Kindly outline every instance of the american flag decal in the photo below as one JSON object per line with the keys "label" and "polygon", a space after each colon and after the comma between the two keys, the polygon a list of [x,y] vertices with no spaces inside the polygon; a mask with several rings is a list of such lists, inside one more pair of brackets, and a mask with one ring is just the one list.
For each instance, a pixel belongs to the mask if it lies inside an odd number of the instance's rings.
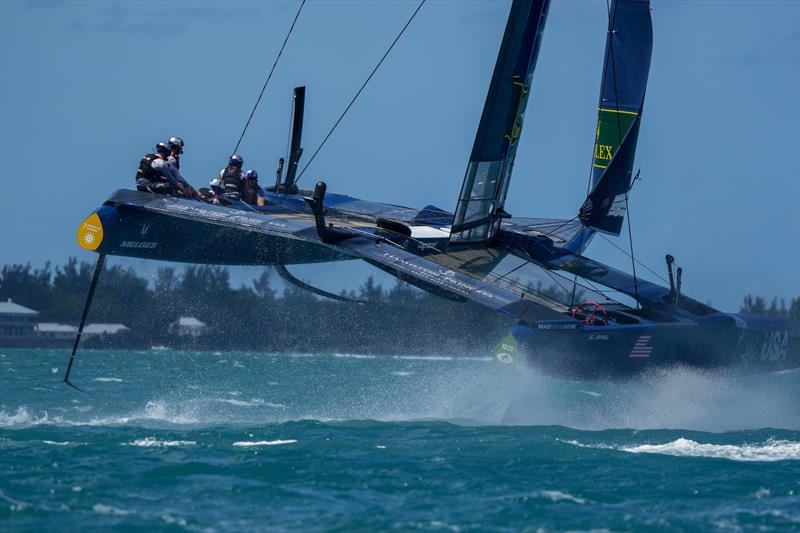
{"label": "american flag decal", "polygon": [[653,347],[649,345],[651,337],[650,335],[641,335],[636,342],[633,347],[628,356],[632,358],[637,357],[650,357]]}

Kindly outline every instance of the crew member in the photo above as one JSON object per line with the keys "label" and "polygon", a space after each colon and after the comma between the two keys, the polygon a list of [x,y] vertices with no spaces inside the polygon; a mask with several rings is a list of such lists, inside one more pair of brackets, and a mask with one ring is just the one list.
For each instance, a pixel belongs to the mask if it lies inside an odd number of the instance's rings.
{"label": "crew member", "polygon": [[167,145],[170,147],[170,154],[167,160],[174,174],[184,187],[184,193],[188,198],[202,199],[202,195],[193,187],[188,182],[180,173],[180,155],[183,153],[184,143],[180,137],[174,136],[169,138]]}
{"label": "crew member", "polygon": [[248,170],[245,174],[245,183],[246,187],[243,194],[243,200],[248,204],[253,205],[264,206],[266,203],[263,191],[258,182],[258,174],[256,170]]}
{"label": "crew member", "polygon": [[244,183],[243,185],[244,176],[242,172],[243,160],[237,153],[230,157],[228,165],[220,173],[220,185],[224,192],[225,197],[232,200],[237,200],[241,198],[243,191]]}
{"label": "crew member", "polygon": [[184,187],[182,183],[176,177],[167,161],[171,151],[170,147],[167,143],[161,142],[155,146],[155,154],[146,154],[142,159],[136,176],[137,186],[137,190],[153,192],[160,194],[175,195],[177,191],[183,191]]}
{"label": "crew member", "polygon": [[180,156],[183,152],[184,142],[181,138],[176,136],[171,136],[168,141],[171,151],[170,159],[177,168],[180,168]]}

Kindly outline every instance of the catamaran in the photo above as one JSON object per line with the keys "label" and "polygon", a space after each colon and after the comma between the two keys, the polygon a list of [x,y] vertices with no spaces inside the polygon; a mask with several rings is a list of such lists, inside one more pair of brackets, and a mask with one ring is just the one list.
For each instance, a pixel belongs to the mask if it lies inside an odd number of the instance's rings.
{"label": "catamaran", "polygon": [[234,201],[225,206],[131,190],[118,190],[78,227],[78,245],[99,255],[65,380],[67,384],[82,330],[105,258],[110,255],[165,261],[229,265],[274,265],[285,279],[323,296],[336,296],[294,278],[285,265],[361,260],[421,289],[452,300],[475,302],[514,318],[517,322],[497,354],[502,362],[521,357],[534,366],[554,374],[591,379],[631,376],[649,368],[674,365],[754,371],[775,371],[800,367],[800,322],[723,312],[681,293],[682,269],[673,270],[673,258],[667,255],[668,287],[651,282],[630,274],[591,259],[584,254],[597,233],[619,237],[625,222],[652,50],[651,6],[649,0],[613,0],[608,8],[608,28],[588,195],[573,218],[553,219],[515,217],[504,210],[550,0],[513,0],[499,53],[454,213],[430,205],[417,209],[368,201],[328,192],[325,182],[318,182],[312,191],[298,188],[305,88],[295,89],[291,142],[287,165],[280,164],[274,185],[264,190],[267,206],[257,207]]}

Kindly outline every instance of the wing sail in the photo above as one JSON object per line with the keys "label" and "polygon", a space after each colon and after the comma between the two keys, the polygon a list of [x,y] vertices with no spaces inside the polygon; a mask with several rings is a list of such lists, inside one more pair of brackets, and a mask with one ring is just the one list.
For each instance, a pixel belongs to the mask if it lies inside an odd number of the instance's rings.
{"label": "wing sail", "polygon": [[498,57],[455,213],[450,242],[457,244],[490,241],[499,229],[500,221],[508,216],[503,209],[530,89],[532,77],[540,47],[550,0],[514,0],[512,4]]}
{"label": "wing sail", "polygon": [[585,225],[605,233],[619,235],[627,209],[627,194],[630,188],[635,153],[649,72],[652,48],[652,26],[649,0],[613,0],[609,10],[609,22],[593,157],[592,174],[592,189],[581,209],[580,218]]}

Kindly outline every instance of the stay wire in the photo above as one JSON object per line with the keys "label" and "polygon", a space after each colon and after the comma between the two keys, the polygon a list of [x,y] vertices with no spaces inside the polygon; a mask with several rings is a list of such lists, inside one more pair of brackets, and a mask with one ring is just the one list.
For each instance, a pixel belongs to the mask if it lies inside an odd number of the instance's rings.
{"label": "stay wire", "polygon": [[[636,263],[655,276],[665,283],[669,282],[661,275],[648,266],[648,265],[637,259],[635,259]],[[632,257],[631,254],[618,245],[613,241],[601,233],[597,232],[603,239],[628,257]]]}
{"label": "stay wire", "polygon": [[397,42],[414,19],[427,0],[421,0],[417,7],[408,20],[372,71],[350,102],[338,118],[323,140],[306,163],[295,180],[296,184],[300,179],[306,170],[315,158],[349,110],[363,91],[369,82],[380,67]]}
{"label": "stay wire", "polygon": [[300,5],[276,57],[269,72],[268,76],[252,109],[240,136],[236,144],[232,154],[236,153],[251,122],[255,112],[262,98],[274,72],[278,62],[282,54],[290,36],[302,10],[306,0],[301,0]]}

